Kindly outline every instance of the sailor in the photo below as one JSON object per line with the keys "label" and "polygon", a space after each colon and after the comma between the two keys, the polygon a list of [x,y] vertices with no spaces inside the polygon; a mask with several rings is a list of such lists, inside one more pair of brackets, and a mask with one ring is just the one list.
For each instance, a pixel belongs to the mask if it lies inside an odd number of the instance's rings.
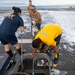
{"label": "sailor", "polygon": [[[38,48],[41,48],[42,51],[43,49],[46,51],[51,47],[55,48],[54,49],[54,56],[53,67],[56,67],[58,62],[59,54],[59,48],[58,47],[60,40],[62,32],[62,29],[59,25],[55,24],[50,24],[46,25],[42,30],[41,28],[41,32],[40,30],[38,34],[37,34],[32,42],[33,52],[32,53],[32,57],[33,59],[35,55],[35,51],[36,52]],[[48,46],[44,49],[44,46],[46,45]],[[42,47],[43,47],[43,48],[42,49]]]}
{"label": "sailor", "polygon": [[38,29],[39,31],[41,28],[42,19],[40,13],[37,11],[35,6],[33,5],[30,6],[31,9],[31,13],[30,14],[33,25],[35,25]]}
{"label": "sailor", "polygon": [[30,0],[29,1],[29,5],[27,7],[27,11],[29,16],[30,16],[31,10],[30,6],[32,5],[32,1]]}
{"label": "sailor", "polygon": [[0,26],[0,40],[3,45],[4,45],[5,51],[10,57],[13,57],[13,54],[10,47],[10,44],[15,46],[16,49],[21,56],[21,48],[20,44],[19,44],[16,36],[15,33],[19,27],[24,34],[24,24],[23,19],[19,16],[21,16],[21,12],[22,12],[20,8],[18,7],[14,7],[16,6],[12,7],[12,9],[15,11],[11,14],[8,14],[4,19],[1,25]]}

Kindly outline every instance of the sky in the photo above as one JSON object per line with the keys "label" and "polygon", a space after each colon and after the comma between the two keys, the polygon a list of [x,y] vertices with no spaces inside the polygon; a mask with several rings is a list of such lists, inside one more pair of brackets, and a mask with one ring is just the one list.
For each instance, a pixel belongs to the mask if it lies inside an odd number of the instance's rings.
{"label": "sky", "polygon": [[[75,5],[75,0],[32,0],[33,4],[38,6],[39,5],[63,5],[63,4],[67,5],[68,4]],[[28,5],[28,1],[30,0],[0,0],[0,6],[7,6],[5,5],[10,6],[11,5],[12,7],[13,4],[18,5],[27,6]]]}
{"label": "sky", "polygon": [[37,3],[36,0],[33,0],[34,5],[35,4],[40,3],[38,4],[50,5],[56,5],[69,4],[75,4],[75,0],[37,0]]}

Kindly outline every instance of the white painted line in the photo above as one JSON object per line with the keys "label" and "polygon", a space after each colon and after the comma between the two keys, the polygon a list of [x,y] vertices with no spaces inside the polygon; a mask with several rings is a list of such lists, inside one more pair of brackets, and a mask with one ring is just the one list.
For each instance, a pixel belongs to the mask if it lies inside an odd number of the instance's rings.
{"label": "white painted line", "polygon": [[[18,43],[32,43],[32,39],[18,39]],[[0,43],[1,45],[1,41]]]}
{"label": "white painted line", "polygon": [[32,39],[18,39],[18,42],[21,43],[32,43]]}

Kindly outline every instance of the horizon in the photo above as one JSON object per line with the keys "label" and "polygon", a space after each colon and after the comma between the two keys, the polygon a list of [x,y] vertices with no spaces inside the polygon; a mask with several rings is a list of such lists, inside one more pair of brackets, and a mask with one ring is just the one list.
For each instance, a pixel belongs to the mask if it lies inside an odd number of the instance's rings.
{"label": "horizon", "polygon": [[[75,8],[75,1],[74,0],[70,1],[72,0],[40,0],[42,1],[39,0],[35,1],[37,0],[32,0],[32,4],[36,6],[36,7],[41,9],[41,8],[45,9],[43,8],[49,8],[47,9],[52,8],[71,8],[69,7]],[[18,0],[13,1],[15,0],[0,0],[0,10],[3,9],[10,9],[14,6],[19,7],[22,9],[26,9],[26,8],[29,4],[29,0],[20,0],[22,1]]]}
{"label": "horizon", "polygon": [[[50,6],[59,5],[75,5],[75,1],[74,0],[70,1],[72,0],[41,0],[41,3],[39,0],[35,1],[37,0],[32,0],[32,4],[36,6],[48,6],[52,5]],[[29,0],[20,0],[22,1],[18,0],[14,1],[15,0],[0,0],[0,7],[6,7],[19,6],[28,6],[29,4]]]}
{"label": "horizon", "polygon": [[[41,5],[37,6],[39,5],[35,5],[37,9],[46,9],[59,8],[75,8],[75,5]],[[13,6],[20,7],[22,9],[26,9],[27,7],[28,6],[20,5],[14,5],[12,6],[0,6],[0,10],[6,10],[4,9],[8,10],[6,9],[12,9]]]}

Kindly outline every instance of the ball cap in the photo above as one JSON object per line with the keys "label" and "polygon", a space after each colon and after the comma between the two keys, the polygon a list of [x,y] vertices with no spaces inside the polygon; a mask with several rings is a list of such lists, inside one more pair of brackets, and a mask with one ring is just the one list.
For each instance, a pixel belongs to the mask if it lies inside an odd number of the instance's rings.
{"label": "ball cap", "polygon": [[31,5],[30,8],[32,9],[36,9],[34,5]]}

